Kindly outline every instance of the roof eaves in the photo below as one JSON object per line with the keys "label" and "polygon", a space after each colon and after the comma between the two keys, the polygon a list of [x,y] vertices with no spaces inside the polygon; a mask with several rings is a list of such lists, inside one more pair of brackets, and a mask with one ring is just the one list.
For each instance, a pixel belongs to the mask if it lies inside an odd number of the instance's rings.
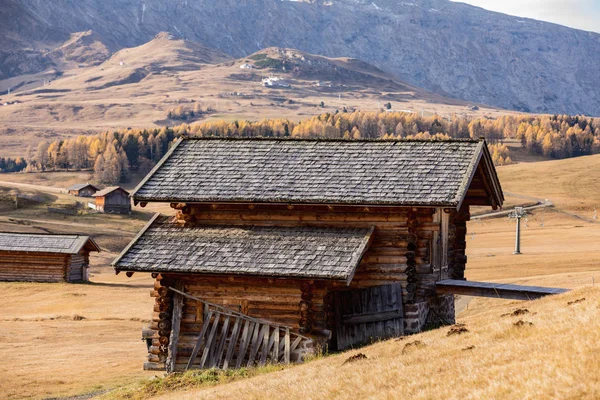
{"label": "roof eaves", "polygon": [[93,251],[100,252],[101,250],[100,246],[90,237],[87,237],[87,241],[86,241],[85,245],[88,245],[89,244],[92,249],[92,250],[89,251]]}
{"label": "roof eaves", "polygon": [[88,236],[79,236],[78,234],[77,239],[72,248],[70,249],[69,254],[76,254],[80,252],[88,243],[91,245],[92,249],[91,251],[95,251],[100,252],[100,248],[99,247],[93,239]]}
{"label": "roof eaves", "polygon": [[484,147],[487,145],[484,139],[479,141],[478,145],[467,170],[467,172],[464,176],[456,196],[454,200],[454,204],[456,204],[456,210],[460,210],[461,206],[465,199],[470,185],[476,173],[478,165],[484,153]]}
{"label": "roof eaves", "polygon": [[351,262],[354,264],[352,269],[350,273],[346,279],[346,285],[349,286],[353,279],[357,269],[364,255],[368,249],[372,240],[374,231],[375,231],[375,226],[372,226],[369,231],[365,236],[362,241],[358,249],[358,251],[353,254],[353,258]]}
{"label": "roof eaves", "polygon": [[295,204],[310,205],[355,206],[381,206],[418,207],[453,207],[457,204],[454,200],[445,202],[435,201],[425,201],[421,202],[407,201],[374,201],[370,202],[352,201],[341,202],[324,199],[316,199],[304,200],[294,199],[252,200],[243,198],[235,199],[205,198],[206,199],[191,198],[155,197],[151,196],[145,197],[137,197],[136,201],[151,202],[178,203],[203,204],[211,203],[234,204]]}
{"label": "roof eaves", "polygon": [[110,266],[113,266],[117,272],[122,271],[117,265],[125,254],[134,246],[141,237],[154,223],[161,215],[160,213],[156,213],[138,233],[132,240],[112,262]]}
{"label": "roof eaves", "polygon": [[137,205],[137,201],[135,196],[138,190],[140,190],[148,181],[163,165],[170,157],[173,153],[183,141],[184,137],[179,137],[176,141],[162,158],[138,185],[133,190],[130,195],[134,200]]}
{"label": "roof eaves", "polygon": [[484,152],[484,159],[488,168],[487,169],[489,173],[490,182],[494,193],[493,194],[496,198],[497,204],[501,209],[505,199],[503,191],[497,173],[496,169],[494,166],[492,158],[488,148],[485,145]]}

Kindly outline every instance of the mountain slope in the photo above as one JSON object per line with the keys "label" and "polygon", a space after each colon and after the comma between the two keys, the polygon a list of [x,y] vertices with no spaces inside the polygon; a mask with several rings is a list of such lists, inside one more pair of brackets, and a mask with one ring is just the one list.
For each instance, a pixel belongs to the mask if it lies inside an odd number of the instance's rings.
{"label": "mountain slope", "polygon": [[94,29],[111,50],[136,46],[146,42],[161,31],[199,42],[239,58],[268,46],[293,48],[330,57],[353,57],[373,64],[412,84],[441,94],[501,107],[534,112],[576,113],[597,114],[600,104],[600,73],[596,66],[600,60],[600,35],[542,22],[503,15],[467,5],[443,0],[415,0],[411,2],[398,2],[394,0],[341,0],[306,2],[270,0],[204,2],[172,0],[94,0],[43,2],[32,0],[5,0],[0,16],[5,23],[0,25],[2,72],[4,77],[44,67],[44,51],[65,42],[71,33]]}
{"label": "mountain slope", "polygon": [[[351,58],[329,58],[287,48],[268,48],[239,59],[233,59],[220,52],[189,40],[178,39],[169,34],[159,33],[154,39],[140,46],[119,50],[101,64],[89,67],[62,61],[61,66],[72,66],[60,73],[52,72],[21,76],[0,82],[0,88],[8,83],[13,89],[11,94],[0,97],[0,125],[0,156],[23,156],[28,145],[35,147],[40,141],[59,136],[64,137],[115,128],[170,126],[208,120],[255,120],[263,118],[287,118],[296,120],[319,114],[353,110],[374,111],[390,106],[393,110],[443,115],[497,116],[507,111],[482,106],[472,111],[469,103],[435,94],[413,86],[370,64]],[[264,86],[263,79],[276,78],[273,87]]]}

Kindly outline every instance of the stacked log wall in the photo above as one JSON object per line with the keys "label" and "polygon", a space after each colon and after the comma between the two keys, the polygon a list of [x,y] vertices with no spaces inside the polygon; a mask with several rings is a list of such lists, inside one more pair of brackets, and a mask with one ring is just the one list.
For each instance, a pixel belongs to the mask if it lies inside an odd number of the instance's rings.
{"label": "stacked log wall", "polygon": [[[273,279],[248,277],[175,275],[162,274],[155,282],[155,288],[150,295],[155,298],[155,306],[150,328],[155,331],[148,357],[149,362],[145,364],[145,369],[162,369],[167,356],[168,337],[170,332],[171,309],[165,306],[170,302],[165,296],[172,298],[173,293],[164,290],[178,280],[182,281],[184,292],[198,298],[242,313],[254,318],[260,319],[290,327],[294,331],[311,336],[321,337],[325,326],[325,311],[324,300],[326,289],[325,283],[288,279]],[[176,364],[179,368],[188,362],[206,316],[205,305],[194,300],[184,296],[179,338],[177,345],[177,357]],[[310,293],[310,305],[309,310],[303,307],[308,290]],[[194,364],[200,363],[198,358]],[[309,290],[302,289],[308,286]]]}
{"label": "stacked log wall", "polygon": [[70,282],[75,282],[86,281],[86,269],[88,265],[87,263],[86,256],[83,252],[78,253],[80,254],[70,255],[69,259],[67,271],[67,280]]}
{"label": "stacked log wall", "polygon": [[18,281],[41,282],[66,282],[68,277],[67,272],[70,255],[51,253],[33,253],[0,251],[0,281]]}
{"label": "stacked log wall", "polygon": [[449,275],[450,279],[464,280],[467,260],[466,249],[466,245],[467,223],[470,219],[470,213],[469,206],[464,206],[458,211],[454,210],[450,211],[449,230],[448,257]]}
{"label": "stacked log wall", "polygon": [[[431,278],[430,249],[432,238],[440,229],[440,223],[434,220],[435,208],[336,206],[274,206],[222,204],[208,205],[185,205],[177,215],[180,222],[190,225],[216,225],[301,226],[351,228],[368,228],[375,226],[373,238],[352,280],[350,288],[358,288],[376,286],[399,282],[403,285],[403,303],[423,301],[435,291],[435,280]],[[345,282],[335,282],[332,288],[346,288]],[[405,296],[408,290],[413,295]],[[419,282],[428,288],[421,287]]]}
{"label": "stacked log wall", "polygon": [[[371,242],[349,286],[340,281],[329,282],[240,276],[205,276],[184,275],[159,277],[153,295],[156,299],[152,328],[156,333],[149,351],[149,369],[164,366],[168,342],[170,310],[167,306],[170,298],[163,288],[177,279],[183,280],[185,293],[235,310],[254,317],[282,324],[309,335],[332,330],[332,308],[327,302],[335,291],[384,285],[396,282],[401,282],[405,314],[404,321],[406,334],[423,330],[432,309],[449,320],[453,318],[453,309],[450,305],[451,298],[438,298],[435,292],[435,282],[441,278],[440,272],[442,231],[441,213],[445,210],[435,208],[320,206],[214,204],[190,205],[175,205],[178,222],[190,226],[223,225],[246,226],[299,226],[353,228],[375,228]],[[187,362],[202,326],[205,309],[195,301],[185,298],[176,361],[178,365]],[[468,213],[450,210],[447,255],[452,274],[464,253],[464,236],[466,232]]]}
{"label": "stacked log wall", "polygon": [[144,364],[144,369],[149,370],[163,370],[165,367],[165,363],[168,353],[168,347],[171,328],[170,323],[171,319],[172,299],[172,293],[168,290],[168,286],[172,284],[173,280],[165,279],[159,274],[154,281],[154,288],[149,295],[155,299],[151,322],[148,328],[153,333],[151,337],[151,344],[148,349],[148,362]]}

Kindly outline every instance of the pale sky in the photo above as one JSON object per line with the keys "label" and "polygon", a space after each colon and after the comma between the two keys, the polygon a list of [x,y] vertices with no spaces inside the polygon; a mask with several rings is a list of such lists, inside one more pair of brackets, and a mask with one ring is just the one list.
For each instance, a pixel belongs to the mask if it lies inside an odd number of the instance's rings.
{"label": "pale sky", "polygon": [[590,31],[600,32],[600,0],[488,0],[452,0],[463,2],[490,10],[512,15],[546,21]]}

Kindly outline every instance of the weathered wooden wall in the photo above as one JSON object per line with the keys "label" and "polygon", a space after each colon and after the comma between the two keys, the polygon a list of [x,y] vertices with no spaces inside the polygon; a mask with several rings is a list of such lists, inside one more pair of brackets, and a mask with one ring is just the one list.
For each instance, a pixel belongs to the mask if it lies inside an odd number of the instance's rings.
{"label": "weathered wooden wall", "polygon": [[66,273],[70,256],[65,254],[47,253],[31,253],[0,251],[0,281],[21,281],[44,282],[65,282],[67,277]]}
{"label": "weathered wooden wall", "polygon": [[[150,328],[156,331],[149,353],[149,363],[163,363],[166,359],[171,326],[171,312],[169,300],[172,294],[165,289],[178,279],[182,282],[184,292],[191,295],[245,314],[251,317],[265,320],[287,326],[296,331],[311,336],[321,337],[325,328],[325,313],[323,301],[326,290],[324,283],[289,279],[269,279],[246,277],[174,275],[163,274],[157,278],[151,296],[156,299]],[[184,298],[177,353],[176,365],[182,366],[188,362],[206,315],[203,305],[192,299]]]}
{"label": "weathered wooden wall", "polygon": [[67,280],[70,282],[88,281],[89,252],[83,250],[75,255],[71,255],[68,265],[67,274]]}
{"label": "weathered wooden wall", "polygon": [[[421,331],[427,321],[431,303],[434,310],[443,309],[449,318],[452,311],[446,303],[452,299],[443,299],[444,307],[437,306],[440,301],[435,294],[435,282],[445,278],[443,274],[454,275],[465,266],[464,245],[468,207],[460,212],[433,208],[279,205],[208,204],[196,205],[173,204],[178,211],[177,219],[188,226],[209,225],[296,226],[375,228],[371,243],[361,262],[349,287],[343,282],[327,282],[290,279],[275,279],[227,276],[166,275],[157,281],[152,295],[156,298],[152,327],[156,332],[150,351],[148,365],[159,368],[166,358],[166,348],[170,315],[167,309],[168,297],[162,297],[160,288],[177,279],[183,280],[186,293],[237,310],[250,316],[288,325],[302,333],[314,335],[329,331],[335,336],[335,313],[332,299],[335,292],[397,283],[401,283],[404,308],[404,332],[409,333]],[[177,363],[182,363],[189,358],[196,338],[201,330],[204,310],[193,301],[185,299],[184,304]],[[442,229],[445,211],[449,214],[446,230]],[[444,270],[442,263],[448,263],[448,268]]]}
{"label": "weathered wooden wall", "polygon": [[126,193],[121,190],[116,190],[109,193],[105,196],[96,198],[96,205],[98,210],[105,213],[113,213],[126,214],[131,212],[131,202],[129,197]]}
{"label": "weathered wooden wall", "polygon": [[79,253],[74,255],[51,253],[36,253],[0,251],[0,281],[19,281],[42,282],[72,282],[87,281],[87,268],[89,265],[89,251],[83,249]]}
{"label": "weathered wooden wall", "polygon": [[460,211],[452,210],[450,213],[448,246],[448,259],[450,279],[465,279],[464,276],[467,260],[466,249],[466,240],[467,228],[466,224],[470,219],[470,211],[468,206],[463,206]]}
{"label": "weathered wooden wall", "polygon": [[[431,253],[432,241],[437,240],[440,230],[440,220],[435,218],[436,208],[328,206],[245,205],[218,204],[214,205],[191,205],[183,207],[178,216],[182,223],[202,225],[247,225],[270,226],[310,226],[367,228],[376,226],[372,241],[350,285],[356,288],[383,285],[400,281],[403,288],[403,302],[408,303],[422,301],[435,294],[435,278],[431,264]],[[344,288],[346,283],[341,282],[335,285]]]}

